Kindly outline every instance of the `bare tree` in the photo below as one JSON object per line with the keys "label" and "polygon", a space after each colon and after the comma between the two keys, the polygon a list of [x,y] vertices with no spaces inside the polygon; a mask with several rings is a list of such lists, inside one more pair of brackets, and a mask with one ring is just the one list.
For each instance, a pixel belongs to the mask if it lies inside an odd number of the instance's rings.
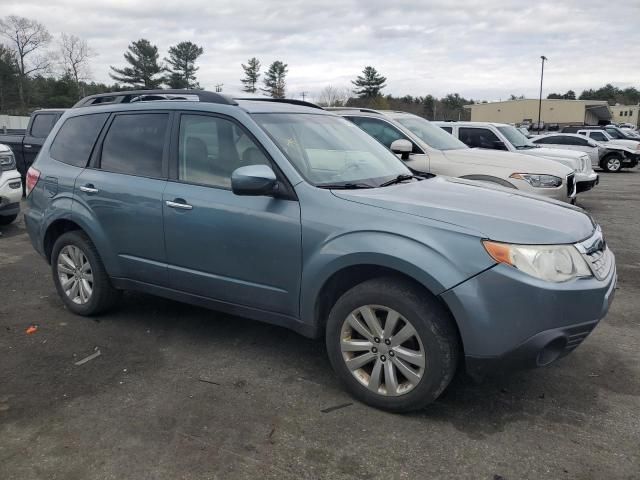
{"label": "bare tree", "polygon": [[86,41],[74,35],[69,35],[62,33],[59,40],[61,63],[65,73],[68,73],[73,79],[78,90],[80,96],[85,95],[80,90],[80,81],[89,79],[90,75],[89,62],[90,58],[94,56],[94,52],[90,49]]}
{"label": "bare tree", "polygon": [[347,87],[335,87],[328,85],[322,89],[318,95],[316,102],[317,103],[322,106],[331,107],[338,107],[345,106],[347,102],[352,95],[352,91]]}
{"label": "bare tree", "polygon": [[43,55],[38,55],[38,51],[47,46],[51,39],[51,36],[44,25],[34,20],[18,16],[12,15],[0,20],[0,35],[10,40],[12,49],[15,50],[18,69],[18,89],[21,108],[25,109],[25,98],[24,89],[27,77],[35,73],[48,70],[50,66],[50,59]]}

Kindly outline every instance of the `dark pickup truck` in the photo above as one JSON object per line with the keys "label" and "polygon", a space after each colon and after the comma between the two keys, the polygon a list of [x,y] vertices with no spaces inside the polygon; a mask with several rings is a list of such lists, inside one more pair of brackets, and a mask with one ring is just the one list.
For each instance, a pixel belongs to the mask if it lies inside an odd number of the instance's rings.
{"label": "dark pickup truck", "polygon": [[25,180],[26,172],[34,161],[49,133],[55,124],[65,111],[64,109],[41,109],[33,112],[29,121],[27,128],[24,132],[14,133],[0,134],[0,144],[4,144],[10,147],[14,154],[17,168],[22,177],[23,185],[25,185]]}

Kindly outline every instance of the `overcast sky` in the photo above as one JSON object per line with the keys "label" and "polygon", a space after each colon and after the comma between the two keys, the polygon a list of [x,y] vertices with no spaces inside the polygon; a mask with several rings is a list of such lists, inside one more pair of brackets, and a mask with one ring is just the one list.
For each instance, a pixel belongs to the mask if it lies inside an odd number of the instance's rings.
{"label": "overcast sky", "polygon": [[621,87],[640,86],[640,60],[637,54],[640,47],[640,1],[542,0],[457,0],[325,0],[321,2],[298,0],[212,0],[151,2],[147,1],[2,0],[0,15],[16,14],[41,21],[55,37],[64,32],[85,38],[96,53],[91,66],[94,80],[109,82],[109,65],[123,66],[123,53],[131,41],[145,37],[158,46],[163,57],[169,46],[187,39],[203,46],[205,53],[200,59],[199,82],[204,87],[211,90],[216,83],[223,83],[225,92],[239,92],[242,73],[240,64],[255,55],[265,67],[275,59],[288,63],[287,95],[298,98],[303,90],[312,96],[326,85],[345,87],[369,64],[388,78],[384,93],[439,96],[456,91],[466,98],[496,100],[514,94],[537,98],[540,78],[540,54],[550,58],[545,68],[544,93],[596,88],[609,82]]}

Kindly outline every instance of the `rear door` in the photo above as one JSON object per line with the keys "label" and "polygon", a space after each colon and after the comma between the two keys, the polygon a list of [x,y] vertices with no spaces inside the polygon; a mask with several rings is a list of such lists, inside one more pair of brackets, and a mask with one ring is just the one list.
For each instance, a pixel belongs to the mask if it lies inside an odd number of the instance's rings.
{"label": "rear door", "polygon": [[170,112],[151,111],[116,113],[110,119],[92,157],[91,165],[78,176],[75,187],[75,199],[80,205],[74,205],[74,211],[86,217],[84,222],[93,226],[96,236],[109,263],[107,268],[112,276],[158,285],[166,285],[166,274],[162,203],[162,196],[167,180]]}
{"label": "rear door", "polygon": [[300,207],[297,200],[260,196],[237,196],[231,190],[231,174],[238,167],[253,165],[268,165],[277,171],[265,151],[249,132],[230,117],[202,112],[184,112],[177,118],[171,157],[172,173],[163,196],[167,258],[170,288],[225,303],[293,316],[298,315],[301,268],[301,232]]}

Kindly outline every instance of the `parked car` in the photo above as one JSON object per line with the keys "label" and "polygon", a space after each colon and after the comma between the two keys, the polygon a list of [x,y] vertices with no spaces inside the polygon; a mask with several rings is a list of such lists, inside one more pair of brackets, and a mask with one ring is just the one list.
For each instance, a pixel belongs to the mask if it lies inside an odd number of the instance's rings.
{"label": "parked car", "polygon": [[598,225],[581,209],[542,197],[454,178],[415,176],[397,157],[349,121],[301,101],[240,100],[201,90],[194,94],[198,101],[156,100],[158,91],[132,91],[87,97],[61,117],[27,175],[28,205],[24,221],[35,249],[51,264],[53,280],[65,307],[79,315],[96,315],[114,305],[122,288],[142,291],[280,325],[312,337],[324,337],[331,365],[353,396],[376,407],[400,412],[420,408],[437,398],[447,386],[463,358],[469,373],[478,376],[502,367],[545,366],[574,350],[607,313],[616,285],[615,260]]}
{"label": "parked car", "polygon": [[581,126],[568,126],[563,128],[562,131],[564,133],[579,133],[580,130],[604,130],[612,139],[619,140],[625,140],[638,141],[637,137],[635,137],[632,133],[618,127],[614,125],[599,125],[595,126],[591,125],[585,125]]}
{"label": "parked car", "polygon": [[627,147],[616,145],[606,145],[584,135],[565,133],[557,133],[538,136],[533,138],[532,142],[538,145],[548,146],[554,148],[564,148],[584,152],[588,154],[592,162],[592,166],[601,168],[608,172],[616,172],[623,168],[631,168],[636,166],[638,162],[638,156],[635,151]]}
{"label": "parked car", "polygon": [[544,148],[534,144],[513,127],[505,124],[485,122],[434,122],[439,126],[461,140],[470,147],[503,150],[555,160],[568,166],[576,171],[575,178],[578,192],[588,191],[598,183],[598,175],[594,172],[587,154],[558,149]]}
{"label": "parked car", "polygon": [[599,142],[604,143],[607,145],[614,145],[626,147],[640,154],[640,140],[620,139],[612,137],[606,130],[587,129],[582,130],[578,130],[578,134],[588,137]]}
{"label": "parked car", "polygon": [[41,109],[33,112],[30,118],[26,130],[22,133],[0,134],[0,143],[4,144],[10,147],[14,154],[17,168],[24,182],[28,168],[31,166],[49,133],[57,121],[64,112],[64,109]]}
{"label": "parked car", "polygon": [[350,120],[385,146],[404,159],[406,165],[417,172],[430,173],[486,182],[504,187],[517,189],[565,201],[573,201],[575,197],[575,186],[574,173],[571,169],[550,160],[535,159],[522,155],[504,152],[490,152],[468,148],[465,144],[440,129],[422,117],[403,112],[353,108],[335,108],[330,110]]}
{"label": "parked car", "polygon": [[15,158],[10,148],[6,145],[0,144],[0,225],[7,225],[14,221],[18,216],[20,209],[20,202],[22,195],[22,185],[19,173],[16,169],[16,165]]}

